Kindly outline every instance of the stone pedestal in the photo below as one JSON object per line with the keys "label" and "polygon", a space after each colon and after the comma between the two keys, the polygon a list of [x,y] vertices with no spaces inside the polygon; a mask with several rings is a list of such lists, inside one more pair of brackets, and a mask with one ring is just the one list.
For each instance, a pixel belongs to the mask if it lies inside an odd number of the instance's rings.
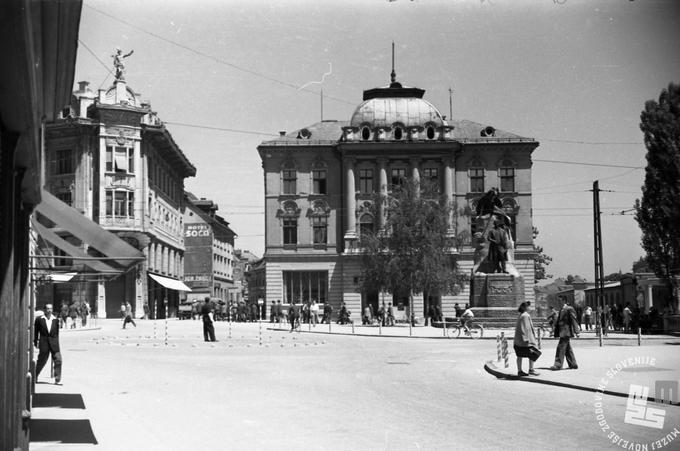
{"label": "stone pedestal", "polygon": [[524,301],[524,282],[521,276],[513,276],[509,274],[477,274],[473,277],[471,289],[470,306],[472,307],[476,317],[487,318],[515,318],[517,315],[517,308],[520,303]]}

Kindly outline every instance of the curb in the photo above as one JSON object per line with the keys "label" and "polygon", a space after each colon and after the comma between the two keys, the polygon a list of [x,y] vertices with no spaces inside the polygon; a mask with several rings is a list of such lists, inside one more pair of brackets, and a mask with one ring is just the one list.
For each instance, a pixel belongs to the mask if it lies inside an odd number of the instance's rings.
{"label": "curb", "polygon": [[[300,330],[296,333],[317,334],[329,335],[348,336],[366,337],[385,338],[430,339],[435,339],[457,340],[459,337],[431,336],[399,335],[385,334],[381,335],[377,334],[370,334],[358,332],[353,333],[349,332],[332,332],[317,330]],[[473,340],[496,340],[496,336],[485,336],[483,337],[476,338]],[[265,330],[284,332],[289,332],[291,329],[268,328]],[[462,339],[466,341],[466,338]]]}
{"label": "curb", "polygon": [[[628,398],[630,394],[606,390],[602,390],[592,387],[542,379],[534,377],[518,376],[502,372],[497,369],[494,361],[490,360],[485,363],[484,367],[485,371],[499,379],[516,380],[526,382],[555,386],[572,389],[596,393],[599,393],[617,397]],[[665,400],[657,400],[653,397],[647,397],[647,402],[654,402],[665,405],[680,405],[680,403],[663,402]]]}

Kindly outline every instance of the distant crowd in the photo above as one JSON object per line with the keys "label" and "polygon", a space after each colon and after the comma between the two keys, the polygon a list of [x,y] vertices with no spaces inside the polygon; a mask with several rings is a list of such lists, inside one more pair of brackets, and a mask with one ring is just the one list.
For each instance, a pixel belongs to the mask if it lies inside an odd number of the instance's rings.
{"label": "distant crowd", "polygon": [[[639,306],[632,306],[628,302],[623,308],[612,305],[598,306],[595,310],[590,306],[575,306],[576,316],[583,330],[594,330],[599,319],[599,323],[603,325],[603,333],[605,334],[609,331],[621,331],[625,333],[636,333],[639,327],[643,333],[651,333],[663,330],[663,316],[672,313],[668,307],[662,314],[656,307],[651,307],[647,313]],[[546,318],[550,324],[557,313],[553,307],[552,311]]]}
{"label": "distant crowd", "polygon": [[70,301],[68,304],[66,301],[62,301],[58,311],[58,315],[60,328],[65,328],[74,329],[78,327],[86,327],[89,319],[96,317],[96,311],[93,311],[87,301]]}

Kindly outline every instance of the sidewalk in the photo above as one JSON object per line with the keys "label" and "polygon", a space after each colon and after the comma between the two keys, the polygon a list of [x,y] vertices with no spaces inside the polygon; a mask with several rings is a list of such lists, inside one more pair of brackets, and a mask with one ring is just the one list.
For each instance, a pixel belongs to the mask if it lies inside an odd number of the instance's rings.
{"label": "sidewalk", "polygon": [[[649,388],[648,401],[664,402],[663,398],[655,401],[655,388],[658,381],[670,381],[676,384],[680,383],[680,353],[668,348],[680,344],[675,338],[669,336],[667,340],[655,340],[641,346],[632,343],[606,344],[601,348],[591,342],[587,345],[578,345],[583,338],[571,340],[578,366],[576,370],[566,369],[552,372],[549,368],[553,365],[557,341],[543,342],[542,350],[543,354],[535,364],[535,369],[539,372],[539,376],[517,377],[516,357],[512,348],[512,341],[508,340],[508,368],[503,360],[498,361],[497,356],[485,363],[484,368],[489,374],[502,379],[510,379],[525,382],[552,385],[628,398],[631,384]],[[523,370],[528,372],[528,359],[523,359]],[[678,405],[677,387],[672,404]],[[564,368],[568,368],[565,361]]]}

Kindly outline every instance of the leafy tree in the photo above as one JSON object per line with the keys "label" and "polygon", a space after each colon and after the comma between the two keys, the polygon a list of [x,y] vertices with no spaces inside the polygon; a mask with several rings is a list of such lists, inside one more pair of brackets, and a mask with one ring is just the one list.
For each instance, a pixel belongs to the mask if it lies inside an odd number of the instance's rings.
{"label": "leafy tree", "polygon": [[[680,85],[672,83],[667,88],[662,90],[658,102],[654,100],[647,101],[641,115],[640,127],[644,134],[644,140],[647,150],[646,159],[645,180],[642,189],[642,198],[636,200],[635,207],[636,212],[635,217],[642,231],[642,246],[646,253],[646,261],[651,269],[660,277],[664,277],[674,286],[674,275],[680,274],[680,234],[677,230],[680,226]],[[677,287],[673,288],[677,298]]]}
{"label": "leafy tree", "polygon": [[[544,253],[543,247],[534,244],[535,255],[534,258],[534,277],[535,281],[554,277],[552,275],[546,273],[546,267],[552,262],[552,258]],[[539,233],[538,229],[534,226],[532,229],[533,239],[535,240]]]}
{"label": "leafy tree", "polygon": [[466,278],[459,273],[455,256],[450,250],[459,244],[458,240],[447,235],[448,227],[447,218],[454,210],[437,191],[433,186],[424,182],[419,184],[410,179],[403,179],[402,185],[394,187],[393,192],[387,198],[375,197],[374,204],[375,217],[379,218],[378,211],[382,202],[387,213],[384,230],[361,231],[359,244],[362,249],[361,259],[364,273],[361,283],[361,289],[367,291],[388,291],[396,295],[409,297],[412,311],[414,293],[451,293],[457,291]]}

